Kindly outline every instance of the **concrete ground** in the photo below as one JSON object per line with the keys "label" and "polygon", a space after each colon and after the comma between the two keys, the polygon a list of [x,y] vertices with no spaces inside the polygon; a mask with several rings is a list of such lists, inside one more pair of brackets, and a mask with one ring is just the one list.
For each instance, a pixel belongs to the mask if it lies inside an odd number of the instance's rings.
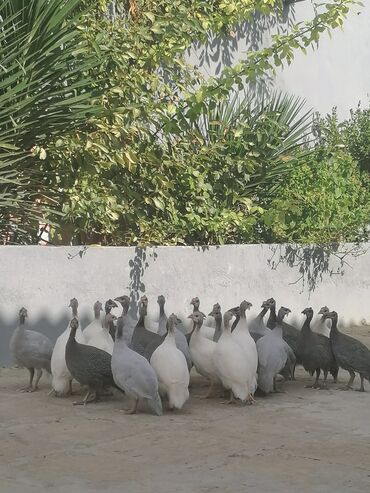
{"label": "concrete ground", "polygon": [[[30,394],[16,391],[27,383],[28,373],[25,369],[0,369],[0,493],[82,492],[131,493],[203,493],[207,492],[238,493],[249,491],[265,493],[321,493],[370,492],[370,384],[366,385],[366,393],[337,391],[337,385],[329,384],[329,390],[314,390],[303,387],[311,380],[300,368],[297,373],[297,381],[284,383],[285,393],[259,398],[254,406],[225,405],[220,397],[203,401],[200,397],[206,393],[205,381],[197,376],[192,378],[191,398],[181,412],[166,412],[161,418],[141,412],[133,416],[126,415],[121,411],[128,406],[127,399],[118,393],[102,402],[82,407],[72,405],[73,396],[65,399],[48,396],[49,384],[43,378],[40,391]],[[340,372],[340,381],[347,381],[347,373]],[[365,333],[362,340],[370,340]]]}

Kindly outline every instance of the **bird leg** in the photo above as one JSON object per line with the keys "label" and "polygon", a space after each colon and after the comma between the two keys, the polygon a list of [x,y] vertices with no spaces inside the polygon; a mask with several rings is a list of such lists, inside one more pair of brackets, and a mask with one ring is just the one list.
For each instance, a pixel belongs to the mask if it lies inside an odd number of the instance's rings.
{"label": "bird leg", "polygon": [[343,390],[346,391],[352,389],[352,385],[355,377],[355,373],[351,371],[349,371],[350,375],[350,378],[348,382],[344,387],[340,387],[339,390]]}
{"label": "bird leg", "polygon": [[253,395],[251,394],[249,394],[247,399],[247,403],[250,405],[254,404],[256,402]]}
{"label": "bird leg", "polygon": [[274,376],[273,381],[273,392],[276,393],[285,393],[285,391],[281,390],[280,391],[277,387],[276,378],[276,376]]}
{"label": "bird leg", "polygon": [[[84,406],[89,403],[94,402],[98,400],[98,396],[96,392],[91,392],[90,389],[89,389],[83,401],[77,401],[73,402],[73,405],[84,405]],[[93,396],[93,398],[92,399],[88,399],[92,394]]]}
{"label": "bird leg", "polygon": [[213,390],[214,382],[212,379],[208,390],[205,396],[201,396],[200,399],[207,399],[211,397]]}
{"label": "bird leg", "polygon": [[314,370],[316,371],[316,376],[315,381],[312,385],[308,385],[304,387],[306,388],[309,388],[318,389],[322,388],[319,383],[319,378],[321,371],[319,367],[318,369]]}
{"label": "bird leg", "polygon": [[364,385],[364,376],[361,374],[360,373],[361,384],[359,389],[356,389],[356,391],[363,392],[365,392]]}
{"label": "bird leg", "polygon": [[32,392],[33,387],[32,384],[34,376],[34,368],[28,368],[30,375],[30,377],[29,386],[20,390],[22,392]]}
{"label": "bird leg", "polygon": [[32,392],[39,390],[38,388],[38,384],[40,379],[42,375],[42,371],[41,369],[37,369],[36,372],[37,373],[36,378],[35,384],[33,388],[29,391]]}
{"label": "bird leg", "polygon": [[134,400],[133,406],[127,410],[126,409],[125,414],[129,415],[134,414],[136,414],[138,403],[139,401],[136,397]]}
{"label": "bird leg", "polygon": [[294,365],[290,365],[289,370],[290,370],[291,380],[293,381],[297,380],[295,378],[295,372],[296,364],[292,364]]}
{"label": "bird leg", "polygon": [[69,380],[69,386],[68,395],[73,395],[72,382],[72,380]]}
{"label": "bird leg", "polygon": [[235,401],[234,396],[232,390],[230,389],[229,399],[228,401],[224,401],[221,403],[226,404],[236,404],[236,399]]}

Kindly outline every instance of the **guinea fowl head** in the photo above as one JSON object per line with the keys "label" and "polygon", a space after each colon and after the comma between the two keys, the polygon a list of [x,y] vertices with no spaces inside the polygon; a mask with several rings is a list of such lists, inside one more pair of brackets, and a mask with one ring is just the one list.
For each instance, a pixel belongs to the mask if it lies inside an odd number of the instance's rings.
{"label": "guinea fowl head", "polygon": [[209,316],[213,316],[213,317],[217,316],[221,314],[221,307],[219,303],[214,303],[212,311],[207,315]]}
{"label": "guinea fowl head", "polygon": [[198,297],[193,297],[190,303],[192,305],[193,305],[195,310],[199,310],[200,305],[200,301]]}
{"label": "guinea fowl head", "polygon": [[269,308],[275,309],[276,307],[276,302],[274,298],[271,298],[266,301],[269,303]]}
{"label": "guinea fowl head", "polygon": [[306,315],[307,319],[312,319],[313,315],[313,311],[312,307],[308,307],[304,309],[301,313],[304,315]]}
{"label": "guinea fowl head", "polygon": [[159,295],[157,301],[157,302],[160,306],[164,306],[165,302],[165,298],[164,295]]}
{"label": "guinea fowl head", "polygon": [[225,312],[223,317],[224,321],[224,324],[225,330],[228,329],[230,329],[229,325],[231,320],[235,315],[234,314],[231,310],[229,310]]}
{"label": "guinea fowl head", "polygon": [[105,311],[107,314],[110,313],[110,312],[112,308],[116,308],[118,305],[111,299],[110,299],[106,301],[105,306]]}
{"label": "guinea fowl head", "polygon": [[194,312],[189,315],[188,318],[192,320],[196,329],[200,329],[203,323],[203,315],[199,312]]}
{"label": "guinea fowl head", "polygon": [[103,309],[102,304],[100,301],[96,301],[93,306],[93,308],[95,315],[99,317],[100,315],[100,311],[104,310]]}
{"label": "guinea fowl head", "polygon": [[178,322],[178,318],[177,317],[173,312],[168,318],[166,325],[167,329],[167,332],[169,332],[173,333],[175,329]]}
{"label": "guinea fowl head", "polygon": [[290,312],[291,314],[291,310],[288,308],[282,306],[279,310],[278,315],[278,319],[282,321],[286,315],[287,316]]}
{"label": "guinea fowl head", "polygon": [[323,306],[319,311],[318,314],[323,315],[325,315],[330,312],[329,308],[327,306]]}
{"label": "guinea fowl head", "polygon": [[19,319],[21,323],[24,323],[26,318],[27,318],[28,314],[27,309],[23,307],[22,307],[19,312]]}
{"label": "guinea fowl head", "polygon": [[262,302],[261,307],[262,308],[266,308],[267,310],[270,306],[270,299],[268,300],[266,300]]}
{"label": "guinea fowl head", "polygon": [[72,308],[76,307],[77,309],[78,305],[78,300],[75,298],[71,298],[73,299],[70,299],[69,307]]}
{"label": "guinea fowl head", "polygon": [[118,297],[117,297],[113,300],[120,303],[122,307],[129,307],[130,303],[130,299],[127,295],[123,295]]}
{"label": "guinea fowl head", "polygon": [[338,318],[338,315],[336,311],[330,311],[332,312],[328,312],[324,314],[324,317],[327,319],[331,319],[334,323],[334,321],[336,322]]}
{"label": "guinea fowl head", "polygon": [[70,323],[71,333],[76,334],[77,328],[78,330],[79,323],[77,318],[75,316],[71,321]]}

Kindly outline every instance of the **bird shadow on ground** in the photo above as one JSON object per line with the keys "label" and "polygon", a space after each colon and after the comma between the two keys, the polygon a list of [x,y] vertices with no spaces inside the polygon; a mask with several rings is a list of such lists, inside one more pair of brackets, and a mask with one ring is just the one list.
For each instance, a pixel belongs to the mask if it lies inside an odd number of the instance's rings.
{"label": "bird shadow on ground", "polygon": [[157,260],[158,255],[154,247],[149,248],[136,246],[134,252],[134,257],[129,260],[130,274],[130,281],[127,287],[129,289],[130,305],[129,313],[132,317],[137,318],[138,308],[138,303],[140,298],[145,292],[145,285],[143,278],[145,271],[149,266],[149,259]]}
{"label": "bird shadow on ground", "polygon": [[350,260],[365,254],[369,248],[359,244],[353,244],[345,245],[341,244],[319,245],[287,245],[271,245],[270,249],[272,253],[271,257],[266,261],[272,270],[277,270],[280,264],[286,264],[292,268],[298,269],[298,278],[289,284],[301,284],[301,288],[300,293],[307,289],[309,293],[314,291],[321,282],[325,275],[331,277],[336,275],[343,276],[345,272],[345,267],[352,267]]}

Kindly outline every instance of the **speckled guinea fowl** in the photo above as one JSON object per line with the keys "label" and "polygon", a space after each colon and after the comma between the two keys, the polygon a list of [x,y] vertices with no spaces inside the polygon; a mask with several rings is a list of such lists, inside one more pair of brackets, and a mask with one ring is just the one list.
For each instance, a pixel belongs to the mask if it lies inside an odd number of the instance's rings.
{"label": "speckled guinea fowl", "polygon": [[361,381],[361,385],[358,391],[364,392],[364,379],[367,379],[370,383],[370,350],[362,343],[356,339],[339,331],[337,326],[338,318],[337,312],[333,311],[326,314],[325,316],[332,321],[330,333],[330,341],[333,353],[337,363],[340,367],[349,372],[350,376],[349,382],[342,390],[347,390],[351,388],[355,377],[355,373],[359,373]]}
{"label": "speckled guinea fowl", "polygon": [[304,369],[312,375],[316,372],[316,378],[313,384],[306,387],[317,388],[322,388],[319,381],[321,370],[324,372],[324,388],[326,385],[326,381],[329,370],[333,372],[337,371],[337,367],[331,347],[329,339],[324,336],[313,332],[310,325],[313,317],[313,309],[310,307],[303,310],[302,312],[306,317],[301,330],[298,348],[302,363]]}
{"label": "speckled guinea fowl", "polygon": [[[10,349],[13,354],[15,361],[19,366],[27,368],[30,374],[29,386],[21,390],[31,392],[38,390],[38,384],[42,374],[42,370],[46,370],[50,375],[51,371],[51,358],[53,350],[53,344],[47,336],[36,331],[26,329],[25,324],[25,320],[28,315],[26,308],[22,308],[19,312],[19,323],[12,336],[10,342]],[[33,387],[33,381],[35,369],[37,374],[35,384]]]}
{"label": "speckled guinea fowl", "polygon": [[[76,332],[78,328],[78,319],[72,318],[70,325],[71,329],[69,338],[66,347],[66,360],[67,366],[71,374],[80,384],[88,387],[88,391],[83,401],[78,402],[74,402],[75,405],[80,404],[86,405],[87,403],[99,400],[101,393],[103,389],[111,386],[115,386],[111,369],[111,355],[100,349],[90,346],[78,343],[75,338]],[[89,400],[89,398],[93,393],[93,398]]]}
{"label": "speckled guinea fowl", "polygon": [[158,330],[158,334],[162,336],[166,334],[167,332],[166,323],[167,325],[167,317],[165,313],[164,307],[165,303],[165,298],[163,295],[159,295],[157,301],[159,308]]}

